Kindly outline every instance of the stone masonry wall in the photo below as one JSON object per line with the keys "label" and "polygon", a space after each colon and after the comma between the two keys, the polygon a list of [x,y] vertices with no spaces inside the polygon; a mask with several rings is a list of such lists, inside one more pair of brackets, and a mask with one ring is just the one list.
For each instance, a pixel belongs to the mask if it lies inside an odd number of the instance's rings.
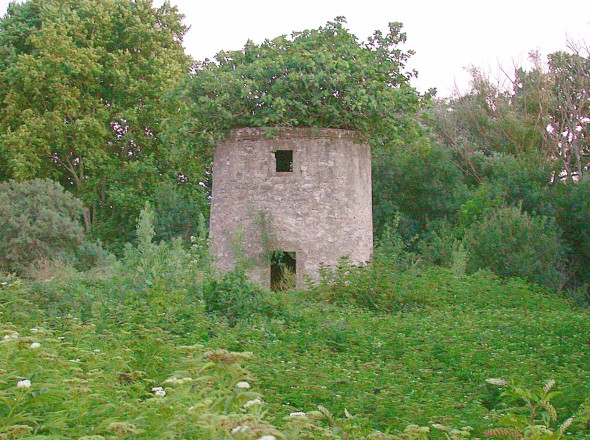
{"label": "stone masonry wall", "polygon": [[[218,143],[214,157],[210,234],[212,251],[218,267],[225,271],[234,268],[238,254],[254,262],[250,277],[268,288],[270,284],[270,264],[267,257],[269,251],[280,250],[297,253],[297,287],[303,287],[306,278],[317,279],[321,264],[334,266],[343,255],[355,262],[364,262],[370,259],[373,245],[372,230],[371,166],[370,147],[362,143],[355,132],[331,129],[249,129],[232,130],[225,141]],[[276,172],[274,151],[293,150],[293,172]]]}

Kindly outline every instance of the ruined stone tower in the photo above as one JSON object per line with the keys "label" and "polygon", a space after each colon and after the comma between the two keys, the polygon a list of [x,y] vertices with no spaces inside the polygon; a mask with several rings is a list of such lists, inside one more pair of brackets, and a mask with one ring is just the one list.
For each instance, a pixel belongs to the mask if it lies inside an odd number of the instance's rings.
{"label": "ruined stone tower", "polygon": [[[210,232],[211,248],[217,267],[225,271],[232,269],[238,258],[246,258],[253,263],[249,271],[250,278],[269,288],[278,271],[286,266],[296,273],[296,287],[303,287],[306,278],[317,279],[321,265],[335,265],[341,257],[348,257],[354,262],[364,262],[370,259],[373,243],[372,237],[371,168],[370,147],[362,142],[357,133],[345,130],[300,128],[258,129],[235,129],[216,147],[214,158]],[[283,255],[282,261],[276,268],[272,255]]]}

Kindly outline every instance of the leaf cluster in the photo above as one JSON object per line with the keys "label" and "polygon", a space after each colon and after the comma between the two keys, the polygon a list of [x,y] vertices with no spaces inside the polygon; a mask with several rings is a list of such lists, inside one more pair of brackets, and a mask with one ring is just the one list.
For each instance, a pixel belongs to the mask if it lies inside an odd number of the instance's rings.
{"label": "leaf cluster", "polygon": [[421,97],[408,81],[416,73],[405,71],[406,62],[413,52],[401,50],[400,46],[407,39],[400,23],[390,23],[387,34],[378,31],[363,44],[344,27],[345,18],[338,18],[317,29],[307,30],[265,41],[259,45],[249,41],[241,51],[223,51],[217,54],[214,60],[206,60],[196,64],[188,85],[187,95],[192,102],[191,112],[194,119],[209,131],[217,132],[237,127],[255,127],[278,126],[336,128],[356,130],[375,138],[397,137],[407,124],[408,116],[414,114],[420,105]]}

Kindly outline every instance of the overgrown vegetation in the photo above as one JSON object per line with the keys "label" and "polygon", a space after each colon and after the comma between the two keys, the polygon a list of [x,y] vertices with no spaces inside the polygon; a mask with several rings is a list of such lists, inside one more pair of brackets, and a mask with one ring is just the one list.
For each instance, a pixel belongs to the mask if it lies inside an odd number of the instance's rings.
{"label": "overgrown vegetation", "polygon": [[[362,42],[348,31],[341,17],[318,29],[306,30],[219,54],[214,61],[191,62],[181,47],[185,28],[177,11],[166,3],[159,8],[144,0],[30,0],[10,6],[0,23],[0,347],[0,438],[75,438],[89,440],[128,438],[345,439],[590,438],[589,330],[590,271],[589,48],[573,44],[543,61],[538,53],[531,53],[532,69],[516,68],[512,83],[501,87],[473,68],[471,90],[443,99],[414,90],[400,22]],[[320,281],[304,291],[269,292],[248,281],[242,266],[222,275],[213,270],[207,250],[208,187],[212,145],[228,128],[241,127],[313,126],[359,130],[372,145],[376,250],[371,263],[356,268],[347,262],[323,270]]]}
{"label": "overgrown vegetation", "polygon": [[[375,266],[353,267],[344,262],[311,291],[271,293],[250,285],[239,273],[229,274],[212,285],[200,272],[208,265],[200,245],[181,252],[172,244],[144,242],[127,250],[125,258],[104,270],[83,273],[62,271],[53,280],[24,281],[8,276],[0,280],[0,369],[0,416],[4,438],[51,437],[85,438],[160,438],[163,434],[188,438],[312,438],[457,438],[502,435],[506,438],[559,438],[562,434],[584,439],[590,426],[586,343],[590,321],[587,311],[521,280],[504,281],[487,271],[466,275],[448,269],[416,266],[393,235],[382,247],[397,252],[390,258],[378,250]],[[536,386],[555,379],[562,394],[535,394]],[[140,219],[138,237],[149,237],[149,213]],[[494,376],[509,379],[498,387],[485,382]],[[216,286],[219,297],[209,291]]]}

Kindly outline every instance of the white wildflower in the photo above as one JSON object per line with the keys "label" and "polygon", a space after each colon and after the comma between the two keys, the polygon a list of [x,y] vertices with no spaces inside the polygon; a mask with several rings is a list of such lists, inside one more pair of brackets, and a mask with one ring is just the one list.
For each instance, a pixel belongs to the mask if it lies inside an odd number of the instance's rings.
{"label": "white wildflower", "polygon": [[255,399],[247,401],[244,405],[245,408],[252,406],[262,404],[262,400],[259,398],[255,398]]}
{"label": "white wildflower", "polygon": [[570,427],[574,420],[575,419],[573,415],[572,417],[568,418],[560,427],[559,429],[559,433],[563,435],[569,427]]}
{"label": "white wildflower", "polygon": [[182,384],[193,381],[194,380],[190,377],[180,378],[172,377],[170,378],[165,380],[164,383],[175,384],[181,385]]}
{"label": "white wildflower", "polygon": [[40,331],[38,328],[31,328],[30,331],[32,333],[36,333]]}
{"label": "white wildflower", "polygon": [[509,384],[506,380],[499,378],[490,378],[485,381],[493,385],[502,386],[508,386]]}
{"label": "white wildflower", "polygon": [[276,440],[276,437],[272,435],[265,435],[263,436],[258,438],[257,440]]}
{"label": "white wildflower", "polygon": [[434,428],[440,430],[445,430],[445,432],[448,428],[445,426],[439,423],[435,423],[431,425]]}
{"label": "white wildflower", "polygon": [[292,417],[305,417],[306,415],[306,413],[304,412],[291,412],[289,416]]}
{"label": "white wildflower", "polygon": [[18,339],[19,335],[17,332],[11,332],[11,333],[4,335],[3,338],[4,341],[10,341],[8,340]]}
{"label": "white wildflower", "polygon": [[31,381],[27,379],[23,380],[21,380],[17,382],[17,388],[30,388],[31,386]]}
{"label": "white wildflower", "polygon": [[31,342],[30,349],[37,349],[41,347],[41,344],[38,342],[33,342],[32,344]]}
{"label": "white wildflower", "polygon": [[248,431],[249,429],[249,427],[245,425],[239,425],[237,426],[230,431],[232,432],[230,433],[235,434]]}
{"label": "white wildflower", "polygon": [[80,359],[70,359],[69,362],[74,363],[79,363],[80,361]]}
{"label": "white wildflower", "polygon": [[250,384],[246,381],[239,381],[236,385],[237,388],[244,389],[249,389],[251,388]]}
{"label": "white wildflower", "polygon": [[150,390],[158,397],[162,397],[166,396],[166,392],[165,392],[164,388],[160,387],[155,387]]}

